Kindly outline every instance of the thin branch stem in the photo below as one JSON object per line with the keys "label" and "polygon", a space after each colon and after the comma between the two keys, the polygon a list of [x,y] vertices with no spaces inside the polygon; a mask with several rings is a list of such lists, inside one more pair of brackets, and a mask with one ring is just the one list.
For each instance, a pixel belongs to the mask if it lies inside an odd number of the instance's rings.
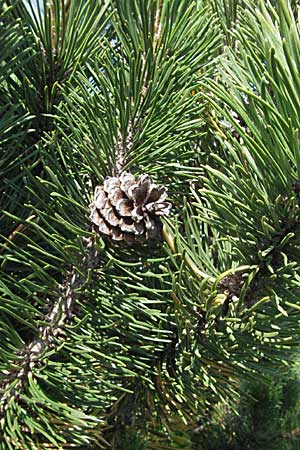
{"label": "thin branch stem", "polygon": [[6,381],[0,386],[0,390],[4,392],[0,400],[0,417],[4,416],[10,402],[13,398],[17,402],[21,391],[27,385],[29,376],[39,364],[44,353],[56,347],[56,339],[64,339],[64,327],[72,318],[75,305],[81,289],[86,285],[88,276],[88,271],[95,268],[98,264],[99,260],[97,250],[94,248],[92,239],[87,239],[85,243],[87,249],[87,253],[82,259],[82,264],[78,272],[73,268],[67,273],[63,281],[59,287],[59,297],[46,316],[44,321],[46,324],[40,327],[38,336],[34,339],[20,352],[19,356],[18,369],[13,368],[2,372],[6,377]]}
{"label": "thin branch stem", "polygon": [[[134,137],[137,132],[139,128],[139,125],[134,123],[131,119],[129,119],[126,132],[126,137],[124,143],[122,132],[119,128],[118,133],[118,137],[115,150],[116,160],[114,171],[114,175],[117,176],[121,174],[125,165],[128,161],[128,157],[133,146]],[[154,29],[152,45],[152,50],[154,54],[157,50],[158,43],[161,35],[161,13],[162,1],[159,1],[157,7],[154,24]],[[139,106],[142,105],[148,89],[147,74],[144,70],[146,62],[146,54],[142,54],[142,61],[141,73],[145,73],[141,87]],[[131,105],[133,108],[133,99]]]}
{"label": "thin branch stem", "polygon": [[22,223],[17,226],[9,236],[7,239],[7,240],[0,249],[0,254],[7,248],[14,239],[18,233],[27,228],[27,226],[28,226],[26,222],[29,222],[35,218],[37,217],[34,215],[32,215],[25,219],[25,223]]}

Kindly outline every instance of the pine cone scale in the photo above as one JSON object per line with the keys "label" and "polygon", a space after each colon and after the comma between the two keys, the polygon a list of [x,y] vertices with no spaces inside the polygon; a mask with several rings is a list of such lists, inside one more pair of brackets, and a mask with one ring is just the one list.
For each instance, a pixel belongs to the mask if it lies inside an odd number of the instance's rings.
{"label": "pine cone scale", "polygon": [[104,208],[100,210],[100,213],[109,225],[116,226],[120,225],[120,218],[117,216],[113,207],[108,198],[106,204]]}
{"label": "pine cone scale", "polygon": [[155,185],[152,185],[152,188],[149,194],[147,201],[147,203],[151,203],[155,202],[159,200],[162,201],[166,200],[167,196],[167,193],[164,187],[159,187]]}
{"label": "pine cone scale", "polygon": [[108,197],[110,201],[113,206],[117,206],[117,205],[119,201],[124,199],[125,198],[123,193],[121,189],[119,188],[114,188],[116,189],[112,189],[108,194]]}
{"label": "pine cone scale", "polygon": [[116,210],[120,215],[122,217],[131,217],[132,215],[133,208],[133,204],[131,200],[125,198],[120,200],[119,200],[115,206]]}
{"label": "pine cone scale", "polygon": [[128,195],[128,192],[132,185],[133,186],[136,182],[135,177],[130,173],[124,172],[120,177],[120,186],[122,191],[127,195]]}
{"label": "pine cone scale", "polygon": [[97,186],[95,192],[95,198],[94,202],[97,208],[98,209],[100,210],[104,208],[107,200],[103,187],[99,186]]}

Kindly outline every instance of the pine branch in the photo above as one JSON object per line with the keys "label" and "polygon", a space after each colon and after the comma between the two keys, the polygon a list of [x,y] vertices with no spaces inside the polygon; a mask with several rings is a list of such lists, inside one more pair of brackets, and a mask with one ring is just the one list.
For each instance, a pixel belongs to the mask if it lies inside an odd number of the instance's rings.
{"label": "pine branch", "polygon": [[125,166],[128,161],[128,156],[133,146],[133,137],[132,122],[133,121],[129,120],[126,131],[126,135],[125,142],[124,141],[122,130],[118,129],[118,136],[117,134],[118,140],[115,149],[115,157],[116,161],[114,169],[114,175],[119,176],[123,171]]}
{"label": "pine branch", "polygon": [[[13,398],[16,402],[20,397],[21,393],[28,381],[29,376],[33,373],[35,367],[39,365],[43,354],[53,349],[57,346],[57,339],[62,342],[64,338],[64,327],[71,321],[78,297],[82,288],[87,286],[88,272],[96,268],[99,262],[99,258],[98,251],[94,248],[93,239],[85,239],[85,247],[88,253],[80,260],[80,264],[76,269],[72,269],[65,275],[58,292],[59,297],[45,317],[43,325],[39,327],[38,336],[31,342],[18,354],[17,367],[13,367],[11,371],[5,370],[5,375],[8,380],[7,382],[3,381],[0,390],[4,393],[0,399],[0,413],[3,417],[8,406]],[[12,390],[9,386],[13,386]]]}
{"label": "pine branch", "polygon": [[[129,119],[125,134],[125,142],[123,136],[123,129],[118,129],[118,138],[115,151],[116,164],[114,170],[114,175],[117,176],[121,174],[126,164],[129,164],[130,160],[130,154],[133,147],[135,138],[141,130],[141,117],[130,118]],[[144,50],[140,55],[142,61],[140,73],[143,77],[143,80],[140,86],[140,91],[137,95],[139,99],[137,106],[134,105],[134,98],[131,98],[131,109],[137,108],[137,110],[141,109],[143,103],[149,87],[149,74],[146,69],[146,61],[147,55]],[[155,21],[153,25],[152,47],[151,51],[153,60],[155,56],[161,34],[161,16],[162,0],[156,2]]]}

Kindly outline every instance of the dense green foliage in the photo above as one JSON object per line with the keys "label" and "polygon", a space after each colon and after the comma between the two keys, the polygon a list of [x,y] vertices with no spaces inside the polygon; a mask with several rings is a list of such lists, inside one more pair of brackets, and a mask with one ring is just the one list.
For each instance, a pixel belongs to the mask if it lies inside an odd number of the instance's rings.
{"label": "dense green foliage", "polygon": [[[250,382],[241,382],[240,396],[232,409],[220,402],[216,403],[200,418],[194,429],[186,433],[186,438],[190,437],[191,445],[191,450],[259,450],[263,449],[270,450],[295,450],[299,448],[300,436],[299,422],[300,418],[300,398],[299,363],[282,377],[268,378],[265,383],[259,380]],[[150,448],[142,437],[131,430],[124,438],[121,449],[134,450],[146,450]]]}
{"label": "dense green foliage", "polygon": [[259,381],[242,383],[241,394],[237,404],[236,413],[219,403],[210,411],[209,418],[202,420],[202,424],[194,431],[193,439],[193,450],[238,450],[242,448],[246,450],[254,450],[258,449],[275,450],[279,449],[292,450],[299,448],[300,391],[299,378],[299,367],[298,365],[282,378],[269,379],[267,384]]}
{"label": "dense green foliage", "polygon": [[[127,440],[136,439],[136,450],[146,442],[152,448],[192,449],[192,430],[216,403],[232,412],[236,405],[242,381],[278,375],[294,357],[300,341],[299,197],[300,193],[299,112],[300,27],[297,2],[241,0],[102,0],[41,1],[37,7],[25,0],[0,1],[0,148],[1,197],[0,284],[0,449],[125,448]],[[162,237],[142,245],[113,245],[94,233],[89,218],[89,206],[96,186],[114,172],[120,148],[125,161],[123,169],[137,174],[148,173],[156,183],[167,186],[173,214],[165,221]]]}

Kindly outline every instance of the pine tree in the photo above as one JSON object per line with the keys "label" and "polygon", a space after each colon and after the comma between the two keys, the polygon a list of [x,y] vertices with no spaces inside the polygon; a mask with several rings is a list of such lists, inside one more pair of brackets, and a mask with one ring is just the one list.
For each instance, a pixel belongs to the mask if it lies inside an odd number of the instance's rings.
{"label": "pine tree", "polygon": [[299,96],[300,36],[297,2],[194,0],[85,0],[29,2],[22,0],[8,0],[0,2],[1,26],[0,85],[1,175],[1,230],[0,449],[124,448],[129,440],[136,447],[192,449],[191,434],[216,403],[234,406],[241,380],[273,375],[289,365],[299,344],[299,130]]}

